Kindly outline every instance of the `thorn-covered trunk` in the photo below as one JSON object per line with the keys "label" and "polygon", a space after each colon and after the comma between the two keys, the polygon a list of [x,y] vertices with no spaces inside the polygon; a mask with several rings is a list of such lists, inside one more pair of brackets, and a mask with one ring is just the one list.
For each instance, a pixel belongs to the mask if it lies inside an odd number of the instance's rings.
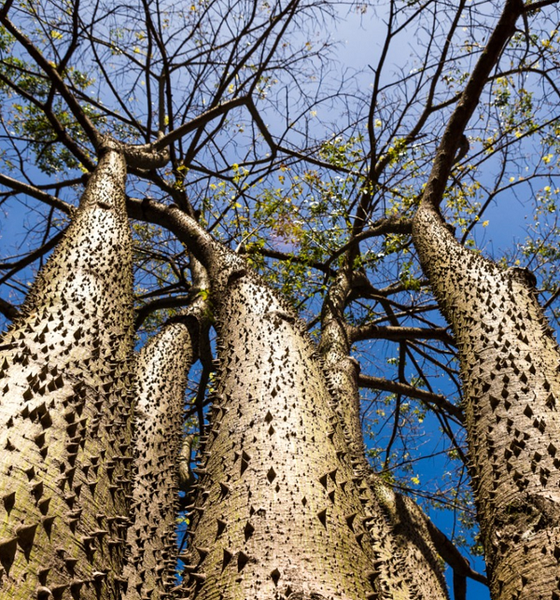
{"label": "thorn-covered trunk", "polygon": [[93,600],[120,598],[117,578],[121,571],[128,509],[130,454],[129,366],[127,362],[132,344],[132,281],[130,233],[125,209],[124,186],[126,174],[124,159],[116,152],[105,153],[89,180],[79,208],[63,240],[40,273],[24,305],[22,313],[2,338],[0,356],[0,516],[0,579],[3,598],[30,600],[56,599]]}
{"label": "thorn-covered trunk", "polygon": [[430,281],[442,311],[452,326],[458,346],[464,393],[464,407],[470,454],[472,483],[477,505],[493,600],[528,600],[560,597],[560,419],[558,409],[560,394],[560,352],[536,298],[531,273],[518,269],[502,269],[492,262],[460,245],[448,231],[438,212],[427,203],[422,203],[414,219],[413,235],[423,268]]}
{"label": "thorn-covered trunk", "polygon": [[175,537],[178,493],[178,461],[183,433],[183,405],[188,371],[195,358],[194,346],[197,342],[196,323],[170,322],[143,347],[136,361],[136,382],[134,390],[135,410],[133,501],[131,512],[132,524],[128,531],[128,558],[124,573],[127,588],[122,597],[126,600],[141,600],[148,597],[152,600],[164,599],[176,584],[177,549]]}
{"label": "thorn-covered trunk", "polygon": [[365,456],[361,422],[359,389],[357,384],[358,364],[350,355],[351,347],[344,321],[344,309],[351,290],[352,273],[347,269],[341,268],[337,277],[328,291],[321,315],[322,332],[319,350],[324,360],[325,368],[337,410],[346,432],[355,478],[362,481],[359,489],[361,501],[372,517],[370,524],[372,550],[375,555],[377,575],[374,585],[379,599],[434,600],[443,600],[448,597],[441,562],[426,528],[426,518],[419,507],[411,500],[393,492],[373,471]]}
{"label": "thorn-covered trunk", "polygon": [[361,600],[377,597],[371,582],[376,578],[368,528],[372,516],[363,511],[353,470],[343,429],[336,414],[316,350],[294,313],[262,282],[242,268],[229,270],[223,267],[228,282],[213,290],[218,334],[219,372],[208,437],[202,448],[198,487],[192,503],[192,530],[185,581],[191,600],[253,598],[315,598]]}

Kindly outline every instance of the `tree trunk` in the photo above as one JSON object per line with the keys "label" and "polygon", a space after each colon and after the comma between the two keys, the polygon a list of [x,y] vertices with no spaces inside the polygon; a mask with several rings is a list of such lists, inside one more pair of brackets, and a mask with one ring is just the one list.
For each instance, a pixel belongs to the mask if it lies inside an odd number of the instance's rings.
{"label": "tree trunk", "polygon": [[458,345],[464,391],[464,407],[470,454],[472,479],[486,555],[492,599],[497,600],[530,600],[560,598],[560,453],[560,419],[557,406],[560,395],[560,353],[535,296],[533,275],[520,269],[502,269],[492,262],[461,246],[449,232],[436,209],[424,201],[414,218],[413,235],[424,271],[429,278],[440,307],[453,329]]}
{"label": "tree trunk", "polygon": [[325,368],[340,417],[346,432],[355,476],[364,482],[360,488],[361,501],[373,517],[370,527],[378,574],[375,582],[378,598],[430,600],[444,599],[448,597],[440,559],[426,527],[426,517],[413,501],[396,493],[373,472],[365,456],[361,420],[357,362],[350,357],[351,346],[344,320],[344,309],[352,288],[352,270],[342,267],[328,292],[321,315],[322,333],[319,350],[325,362]]}
{"label": "tree trunk", "polygon": [[132,280],[130,235],[125,207],[124,187],[126,171],[123,157],[114,151],[104,154],[88,183],[79,208],[63,240],[40,273],[24,305],[22,313],[2,338],[0,356],[0,384],[2,391],[0,438],[0,553],[2,597],[23,600],[119,598],[117,575],[122,570],[123,534],[127,521],[130,422],[128,396],[129,378],[127,361],[132,345]]}
{"label": "tree trunk", "polygon": [[161,600],[171,597],[172,589],[176,586],[177,550],[176,540],[179,464],[183,435],[184,398],[188,372],[198,353],[200,325],[204,319],[207,302],[199,295],[187,311],[169,323],[141,349],[136,364],[134,443],[135,453],[131,516],[133,524],[128,531],[128,560],[123,574],[128,584],[123,600]]}
{"label": "tree trunk", "polygon": [[231,255],[221,262],[216,260],[210,274],[218,286],[213,289],[218,334],[220,367],[208,439],[203,448],[198,488],[192,508],[192,535],[185,582],[192,600],[248,598],[355,599],[377,598],[372,585],[375,575],[367,525],[371,518],[362,508],[350,461],[346,440],[334,409],[314,346],[293,314],[262,281],[249,274]]}

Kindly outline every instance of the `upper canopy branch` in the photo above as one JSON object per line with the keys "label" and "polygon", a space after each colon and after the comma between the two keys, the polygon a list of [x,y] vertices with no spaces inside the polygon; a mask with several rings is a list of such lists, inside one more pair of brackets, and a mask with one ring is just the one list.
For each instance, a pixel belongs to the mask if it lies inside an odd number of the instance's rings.
{"label": "upper canopy branch", "polygon": [[500,59],[504,46],[515,32],[517,19],[522,15],[526,8],[521,0],[506,0],[502,13],[491,35],[474,68],[456,106],[449,120],[436,153],[431,173],[422,198],[422,202],[437,207],[440,203],[446,188],[448,178],[452,168],[461,143],[464,130],[478,104],[483,90],[492,71]]}
{"label": "upper canopy branch", "polygon": [[35,62],[43,71],[58,93],[62,96],[78,122],[94,146],[99,146],[100,135],[97,129],[89,117],[80,105],[76,98],[65,82],[63,76],[58,67],[47,59],[32,42],[28,37],[24,35],[14,23],[8,17],[6,10],[0,13],[0,21],[13,36],[23,47]]}
{"label": "upper canopy branch", "polygon": [[358,377],[358,382],[361,387],[403,395],[420,400],[428,404],[432,404],[442,410],[450,416],[456,418],[459,422],[463,422],[464,417],[461,409],[447,400],[445,396],[405,383],[374,376],[370,376],[360,373]]}
{"label": "upper canopy branch", "polygon": [[360,241],[370,238],[392,233],[410,234],[412,225],[411,220],[405,217],[386,217],[378,220],[371,225],[371,227],[354,235],[342,246],[331,255],[325,265],[326,269],[339,257],[356,247]]}
{"label": "upper canopy branch", "polygon": [[[126,144],[100,132],[81,105],[76,96],[64,80],[64,69],[50,61],[44,56],[28,37],[23,34],[19,29],[8,17],[6,11],[0,13],[0,21],[22,46],[35,62],[43,71],[51,84],[54,90],[61,95],[70,110],[90,141],[99,153],[108,150],[116,150],[123,153],[127,161],[128,166],[147,169],[160,167],[166,164],[169,158],[166,148],[155,148],[153,144],[135,145]],[[51,112],[48,106],[41,106],[47,115]],[[84,164],[89,165],[87,159]],[[84,158],[80,154],[80,160]]]}
{"label": "upper canopy branch", "polygon": [[13,2],[13,0],[6,0],[0,10],[0,19],[2,19],[9,11]]}
{"label": "upper canopy branch", "polygon": [[17,318],[20,314],[18,309],[13,305],[4,299],[0,298],[0,313],[9,320],[13,320]]}
{"label": "upper canopy branch", "polygon": [[558,3],[559,0],[543,0],[529,4],[524,7],[524,13],[530,13],[550,5]]}
{"label": "upper canopy branch", "polygon": [[367,324],[359,327],[353,326],[348,326],[348,335],[352,342],[370,339],[385,339],[395,341],[400,341],[414,339],[433,339],[442,341],[449,344],[455,345],[453,337],[449,334],[446,328],[428,328],[397,326],[380,326],[373,324]]}
{"label": "upper canopy branch", "polygon": [[[140,145],[127,144],[99,131],[80,103],[76,95],[64,79],[64,70],[46,58],[27,36],[9,19],[6,9],[0,13],[0,21],[42,70],[56,92],[61,95],[75,118],[97,151],[115,150],[121,152],[125,157],[129,167],[140,169],[150,169],[162,167],[169,161],[169,146],[188,133],[201,127],[213,119],[225,114],[230,110],[241,105],[247,105],[259,129],[273,150],[274,146],[272,140],[250,97],[244,96],[224,102],[183,124],[165,135],[160,130],[157,141]],[[48,107],[40,105],[43,111],[48,112]],[[74,153],[78,149],[70,148]]]}
{"label": "upper canopy branch", "polygon": [[184,123],[165,135],[161,135],[152,145],[153,151],[161,151],[180,139],[187,134],[205,125],[212,120],[223,115],[232,109],[249,103],[249,98],[242,96],[224,102],[212,108]]}
{"label": "upper canopy branch", "polygon": [[36,187],[22,182],[0,173],[0,184],[13,190],[19,193],[23,193],[40,201],[69,215],[75,210],[73,206],[57,197],[47,193]]}

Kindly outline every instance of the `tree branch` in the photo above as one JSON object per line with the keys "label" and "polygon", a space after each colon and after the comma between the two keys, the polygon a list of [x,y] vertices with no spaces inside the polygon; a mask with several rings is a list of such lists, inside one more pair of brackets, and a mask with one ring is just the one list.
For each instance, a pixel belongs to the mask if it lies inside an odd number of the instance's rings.
{"label": "tree branch", "polygon": [[8,13],[13,3],[13,0],[6,0],[0,10],[0,21],[7,16]]}
{"label": "tree branch", "polygon": [[188,133],[202,127],[212,120],[227,113],[234,108],[248,104],[247,97],[239,97],[225,102],[195,117],[186,123],[183,124],[167,134],[162,136],[151,145],[155,151],[162,150],[177,141]]}
{"label": "tree branch", "polygon": [[170,297],[159,298],[147,303],[143,305],[136,311],[135,330],[138,330],[149,315],[158,310],[173,308],[178,308],[186,306],[192,301],[192,295],[182,295]]}
{"label": "tree branch", "polygon": [[242,244],[239,249],[239,254],[253,255],[257,255],[282,261],[292,263],[299,264],[311,267],[326,274],[328,276],[335,276],[335,271],[327,267],[322,263],[315,261],[306,259],[299,256],[276,250],[267,248],[266,247],[262,248],[257,246],[247,246]]}
{"label": "tree branch", "polygon": [[388,217],[376,221],[369,229],[362,231],[351,237],[351,239],[332,254],[325,264],[326,269],[340,256],[357,245],[360,241],[389,233],[395,233],[408,234],[412,231],[411,220],[403,217]]}
{"label": "tree branch", "polygon": [[[2,284],[9,280],[12,276],[54,248],[63,237],[67,229],[67,227],[54,236],[46,243],[37,249],[30,253],[25,255],[22,259],[13,264],[9,265],[10,271],[0,278],[0,284]],[[2,269],[2,265],[0,265],[0,269]]]}
{"label": "tree branch", "polygon": [[525,9],[522,0],[506,0],[502,13],[492,33],[473,70],[457,104],[449,120],[436,153],[432,170],[422,197],[422,202],[433,206],[438,207],[444,194],[449,176],[466,126],[478,104],[480,97],[492,70],[498,62],[504,47],[515,31],[517,20]]}
{"label": "tree branch", "polygon": [[0,297],[0,313],[4,315],[8,319],[12,321],[18,317],[20,313],[18,309],[13,305]]}
{"label": "tree branch", "polygon": [[525,13],[529,13],[540,9],[553,4],[557,4],[560,0],[540,0],[542,1],[531,3],[533,4],[526,5],[523,12]]}
{"label": "tree branch", "polygon": [[455,346],[454,338],[448,332],[446,328],[427,328],[396,326],[380,326],[373,324],[367,324],[362,326],[348,326],[348,335],[352,342],[361,341],[369,339],[384,339],[394,341],[405,341],[413,339],[431,339],[438,340]]}
{"label": "tree branch", "polygon": [[53,195],[49,194],[34,186],[22,182],[0,173],[0,184],[12,189],[18,193],[23,193],[38,200],[71,216],[75,210],[75,207]]}
{"label": "tree branch", "polygon": [[45,73],[50,81],[65,100],[72,113],[88,137],[95,147],[99,147],[100,137],[99,133],[91,120],[82,108],[75,97],[71,92],[64,81],[56,66],[50,63],[34,45],[10,20],[4,10],[0,15],[0,20],[6,28],[23,47],[36,63]]}
{"label": "tree branch", "polygon": [[436,406],[463,423],[464,417],[461,409],[448,401],[443,395],[433,393],[413,386],[408,384],[392,381],[386,379],[373,376],[364,375],[360,373],[358,377],[358,382],[361,387],[405,395],[408,397],[417,399]]}

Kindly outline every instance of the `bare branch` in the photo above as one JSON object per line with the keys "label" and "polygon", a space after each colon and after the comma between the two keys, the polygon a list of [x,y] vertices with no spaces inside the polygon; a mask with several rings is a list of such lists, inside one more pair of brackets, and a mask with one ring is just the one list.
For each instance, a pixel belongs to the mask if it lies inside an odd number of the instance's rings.
{"label": "bare branch", "polygon": [[25,49],[35,62],[43,71],[64,99],[75,117],[94,146],[98,148],[100,140],[99,133],[91,120],[84,111],[64,81],[56,66],[46,59],[27,37],[13,24],[3,11],[0,15],[0,21],[14,37]]}
{"label": "bare branch", "polygon": [[0,297],[0,312],[8,319],[12,321],[18,317],[20,313],[18,309],[13,305]]}
{"label": "bare branch", "polygon": [[[31,264],[51,250],[58,244],[65,234],[67,227],[54,236],[46,243],[39,248],[27,254],[20,260],[10,266],[10,270],[7,274],[0,278],[0,284],[2,284],[9,280],[12,276],[30,264]],[[0,264],[0,269],[3,267]]]}
{"label": "bare branch", "polygon": [[158,310],[173,308],[180,308],[188,305],[192,300],[192,295],[181,295],[179,296],[174,296],[162,298],[158,298],[141,306],[136,312],[135,326],[135,330],[139,329],[149,315]]}
{"label": "bare branch", "polygon": [[455,345],[455,341],[446,328],[425,328],[398,326],[380,326],[373,324],[368,324],[361,326],[348,326],[348,335],[352,342],[362,341],[369,339],[384,339],[394,341],[405,341],[413,339],[427,339],[438,340],[448,344]]}
{"label": "bare branch", "polygon": [[524,10],[523,0],[506,0],[502,13],[491,35],[472,72],[454,111],[449,120],[438,148],[431,173],[422,196],[422,201],[431,204],[435,207],[439,206],[447,185],[447,181],[461,142],[461,138],[466,126],[478,104],[480,97],[492,70],[496,65],[507,42],[514,33],[517,20]]}
{"label": "bare branch", "polygon": [[18,193],[23,193],[65,213],[70,216],[71,216],[76,208],[57,197],[47,193],[36,187],[22,182],[0,173],[0,185],[3,185],[13,190]]}
{"label": "bare branch", "polygon": [[382,378],[366,375],[360,373],[358,379],[360,387],[398,394],[406,395],[407,397],[414,398],[435,406],[455,418],[461,423],[464,418],[461,409],[448,401],[445,396],[424,390],[404,383],[392,381]]}
{"label": "bare branch", "polygon": [[153,150],[157,151],[162,150],[169,146],[190,132],[202,127],[214,119],[225,114],[234,108],[244,105],[248,102],[246,97],[241,97],[226,101],[219,105],[210,109],[176,128],[176,129],[161,137],[152,144]]}
{"label": "bare branch", "polygon": [[557,4],[560,0],[543,0],[529,4],[524,7],[524,13],[530,13],[550,5]]}

